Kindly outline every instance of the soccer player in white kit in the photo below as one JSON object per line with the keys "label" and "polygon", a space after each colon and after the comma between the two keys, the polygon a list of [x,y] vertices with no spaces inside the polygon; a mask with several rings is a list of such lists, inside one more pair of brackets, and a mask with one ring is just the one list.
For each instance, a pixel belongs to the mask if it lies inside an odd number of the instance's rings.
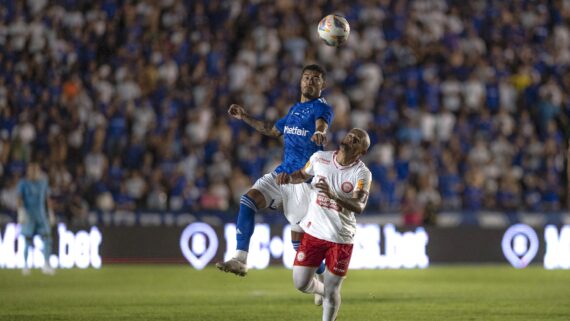
{"label": "soccer player in white kit", "polygon": [[[355,214],[362,213],[367,203],[371,180],[371,172],[359,158],[367,152],[371,141],[365,130],[354,128],[343,139],[337,151],[320,151],[313,154],[304,168],[291,174],[280,173],[276,178],[278,184],[299,184],[312,177],[310,199],[307,215],[299,223],[305,232],[295,259],[293,270],[293,278],[296,289],[306,293],[323,295],[323,321],[335,320],[341,303],[340,288],[347,271],[351,257],[356,226]],[[313,276],[319,266],[324,258],[327,263],[323,283]]]}

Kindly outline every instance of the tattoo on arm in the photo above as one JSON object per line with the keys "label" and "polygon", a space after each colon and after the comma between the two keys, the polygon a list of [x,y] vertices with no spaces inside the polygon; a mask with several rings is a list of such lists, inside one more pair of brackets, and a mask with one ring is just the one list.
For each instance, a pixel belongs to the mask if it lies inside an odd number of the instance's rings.
{"label": "tattoo on arm", "polygon": [[301,170],[296,171],[290,175],[291,179],[291,184],[297,184],[302,183],[308,180],[311,176],[304,172],[305,171],[301,169]]}
{"label": "tattoo on arm", "polygon": [[273,122],[269,121],[264,121],[258,120],[248,115],[246,115],[243,119],[246,123],[255,129],[263,135],[277,137],[281,135],[281,134],[275,127]]}

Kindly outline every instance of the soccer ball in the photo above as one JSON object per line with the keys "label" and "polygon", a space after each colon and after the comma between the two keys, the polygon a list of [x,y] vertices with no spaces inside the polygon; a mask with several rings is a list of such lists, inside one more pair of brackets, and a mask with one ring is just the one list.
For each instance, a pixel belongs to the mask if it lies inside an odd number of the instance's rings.
{"label": "soccer ball", "polygon": [[350,27],[348,21],[344,17],[335,14],[331,14],[326,16],[319,22],[318,27],[318,32],[319,36],[327,45],[337,47],[345,43],[348,38],[350,31]]}

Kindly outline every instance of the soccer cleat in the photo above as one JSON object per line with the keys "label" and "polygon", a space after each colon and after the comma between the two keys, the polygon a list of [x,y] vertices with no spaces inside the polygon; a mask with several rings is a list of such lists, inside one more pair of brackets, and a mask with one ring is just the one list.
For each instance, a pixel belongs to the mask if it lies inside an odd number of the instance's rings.
{"label": "soccer cleat", "polygon": [[55,269],[48,265],[44,265],[42,268],[42,273],[48,275],[54,275],[55,273]]}
{"label": "soccer cleat", "polygon": [[22,270],[22,274],[23,276],[27,276],[31,274],[31,270],[27,267],[24,267]]}
{"label": "soccer cleat", "polygon": [[222,262],[216,263],[216,267],[220,270],[226,272],[230,272],[239,276],[243,277],[247,275],[247,266],[245,263],[238,260],[234,258],[233,258],[225,262]]}
{"label": "soccer cleat", "polygon": [[[317,306],[321,306],[323,303],[323,296],[319,294],[315,293],[314,296],[314,304]],[[323,274],[315,274],[315,282],[320,282],[322,283],[324,279]]]}

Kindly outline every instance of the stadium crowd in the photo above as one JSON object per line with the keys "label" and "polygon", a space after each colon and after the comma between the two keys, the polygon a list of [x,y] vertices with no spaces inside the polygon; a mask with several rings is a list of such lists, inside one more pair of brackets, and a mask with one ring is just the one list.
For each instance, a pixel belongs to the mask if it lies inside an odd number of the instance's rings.
{"label": "stadium crowd", "polygon": [[[566,208],[567,194],[566,153],[570,111],[570,1],[447,1],[439,0],[393,1],[388,0],[326,1],[109,0],[99,1],[61,0],[6,0],[0,8],[0,204],[4,209],[15,210],[15,186],[30,158],[39,160],[48,176],[57,211],[69,217],[83,216],[88,209],[209,210],[228,210],[236,207],[242,194],[255,179],[274,168],[281,158],[281,141],[261,136],[243,123],[226,116],[230,103],[240,103],[256,117],[277,120],[299,97],[300,67],[309,62],[321,63],[328,70],[326,98],[335,109],[335,119],[329,132],[329,148],[334,148],[349,127],[368,129],[374,146],[365,159],[374,176],[368,212],[404,212],[412,223],[421,223],[423,212],[432,213],[442,210],[473,212],[488,208],[512,213],[519,210],[551,212]],[[352,26],[348,43],[340,49],[324,46],[317,37],[316,24],[326,13],[342,13]]]}

